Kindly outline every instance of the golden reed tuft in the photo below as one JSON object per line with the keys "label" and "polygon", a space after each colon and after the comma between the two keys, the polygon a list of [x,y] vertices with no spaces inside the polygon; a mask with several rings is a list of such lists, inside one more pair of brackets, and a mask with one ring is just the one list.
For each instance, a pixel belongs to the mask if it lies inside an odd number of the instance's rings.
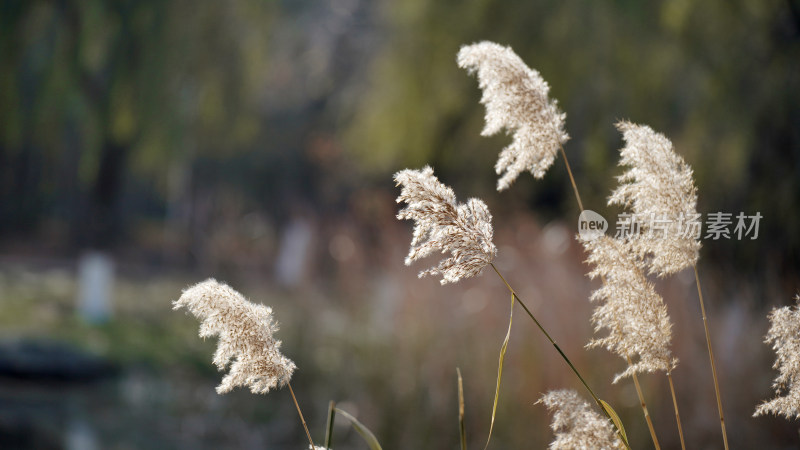
{"label": "golden reed tuft", "polygon": [[218,336],[219,340],[212,362],[222,371],[230,365],[230,369],[216,389],[219,394],[230,392],[236,386],[248,386],[252,393],[266,393],[276,387],[282,387],[288,383],[296,367],[293,362],[279,352],[281,342],[273,337],[278,328],[274,321],[271,308],[250,302],[232,288],[213,279],[209,279],[184,290],[179,300],[175,301],[173,309],[186,308],[201,321],[199,336],[204,338]]}
{"label": "golden reed tuft", "polygon": [[[771,344],[777,355],[776,361],[772,368],[779,369],[779,374],[773,384],[777,397],[771,400],[766,401],[757,407],[754,416],[770,414],[785,416],[787,419],[800,418],[800,308],[796,305],[792,307],[774,308],[768,316],[771,323],[765,342]],[[800,302],[800,294],[794,298],[796,302]],[[785,390],[785,395],[780,394]]]}
{"label": "golden reed tuft", "polygon": [[592,409],[588,403],[580,399],[577,393],[571,390],[557,390],[548,392],[537,402],[545,405],[549,411],[553,413],[553,421],[551,427],[555,433],[555,440],[548,446],[552,450],[595,449],[622,449],[626,448],[615,432],[610,421]]}
{"label": "golden reed tuft", "polygon": [[627,242],[604,235],[592,240],[581,240],[589,256],[587,261],[595,266],[589,274],[591,278],[601,277],[604,285],[592,294],[591,301],[599,303],[591,318],[597,332],[605,329],[609,333],[604,337],[591,340],[588,347],[603,347],[625,359],[630,358],[634,360],[625,371],[615,377],[614,383],[627,376],[637,373],[661,371],[669,372],[675,368],[677,363],[670,350],[671,334],[671,324],[664,301],[655,291],[653,284],[648,281],[643,272],[640,261],[633,255]]}
{"label": "golden reed tuft", "polygon": [[497,252],[493,239],[492,217],[485,203],[478,199],[469,199],[466,204],[458,204],[453,190],[439,181],[433,174],[433,169],[427,166],[420,170],[406,169],[395,174],[394,179],[398,186],[402,186],[400,195],[397,199],[398,203],[404,202],[408,205],[398,213],[397,218],[415,220],[415,225],[410,250],[405,260],[406,266],[437,251],[444,253],[450,253],[450,257],[442,260],[436,267],[420,272],[419,276],[440,274],[442,278],[441,283],[456,282],[463,278],[474,276],[480,273],[484,267],[492,262]]}
{"label": "golden reed tuft", "polygon": [[506,190],[523,171],[528,171],[536,178],[542,178],[547,169],[553,164],[559,149],[569,138],[564,129],[566,115],[558,109],[557,101],[549,99],[549,86],[537,71],[528,67],[512,49],[492,42],[483,42],[462,47],[457,56],[457,64],[472,74],[476,74],[483,93],[481,101],[486,107],[485,126],[481,135],[488,136],[498,133],[504,128],[513,135],[513,142],[502,150],[495,167],[497,174],[502,175],[497,184],[498,191]]}
{"label": "golden reed tuft", "polygon": [[621,185],[612,193],[608,203],[630,207],[640,226],[639,232],[631,237],[632,250],[647,262],[649,273],[665,276],[696,265],[700,248],[700,223],[696,208],[697,202],[697,189],[694,184],[692,169],[674,150],[670,140],[646,126],[623,121],[616,126],[622,132],[626,145],[620,151],[621,156],[620,165],[629,169],[617,178]]}

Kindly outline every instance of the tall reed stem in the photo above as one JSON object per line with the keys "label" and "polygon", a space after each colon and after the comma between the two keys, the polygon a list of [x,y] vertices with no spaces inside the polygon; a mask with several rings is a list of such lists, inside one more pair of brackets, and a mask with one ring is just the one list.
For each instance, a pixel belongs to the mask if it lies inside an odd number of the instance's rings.
{"label": "tall reed stem", "polygon": [[679,433],[681,445],[682,450],[685,450],[685,445],[681,422],[679,414],[677,401],[672,379],[671,372],[667,372],[667,375],[671,392],[677,425]]}
{"label": "tall reed stem", "polygon": [[466,437],[465,425],[464,421],[465,409],[464,405],[463,382],[460,370],[460,368],[457,368],[458,391],[459,409],[459,422],[460,440],[461,450],[467,450]]}
{"label": "tall reed stem", "polygon": [[290,383],[286,382],[288,387],[299,415],[304,429],[312,449],[314,448],[314,444],[309,432],[307,425],[300,408],[292,388]]}
{"label": "tall reed stem", "polygon": [[611,417],[602,402],[588,385],[582,376],[575,367],[571,361],[541,324],[535,317],[515,291],[509,284],[493,263],[489,263],[510,292],[516,299],[528,315],[542,332],[575,374],[590,394],[593,399],[600,407],[603,412],[611,421],[618,435],[625,446],[630,449],[626,438],[615,422]]}
{"label": "tall reed stem", "polygon": [[701,310],[707,344],[712,371],[714,385],[723,439],[725,450],[729,449],[723,411],[716,368],[715,359],[714,359],[707,317],[706,315],[697,267],[695,264],[694,269],[696,282]]}
{"label": "tall reed stem", "polygon": [[584,210],[583,204],[569,163],[563,146],[559,141],[559,147],[562,154],[563,159],[565,162],[566,167],[573,189],[575,196],[579,206],[580,211],[583,212]]}
{"label": "tall reed stem", "polygon": [[[657,438],[646,404],[638,379],[636,372],[633,372],[632,375],[635,386],[637,393],[650,434],[656,450],[660,450],[660,445]],[[630,356],[626,356],[629,365],[633,365]]]}

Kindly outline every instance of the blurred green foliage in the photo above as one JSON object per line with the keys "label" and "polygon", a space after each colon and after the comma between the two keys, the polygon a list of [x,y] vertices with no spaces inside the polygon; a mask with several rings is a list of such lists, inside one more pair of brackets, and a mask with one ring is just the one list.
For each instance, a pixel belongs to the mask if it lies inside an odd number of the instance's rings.
{"label": "blurred green foliage", "polygon": [[[542,182],[524,176],[504,198],[494,198],[492,165],[508,137],[480,138],[484,113],[476,81],[455,66],[455,54],[462,44],[488,39],[510,46],[545,77],[567,115],[568,153],[588,205],[602,213],[614,213],[603,206],[620,170],[615,167],[621,139],[612,124],[620,118],[647,124],[669,136],[696,172],[702,212],[761,213],[764,217],[757,243],[708,242],[704,258],[732,262],[745,271],[765,264],[784,275],[796,269],[800,252],[800,59],[800,4],[795,0],[735,0],[631,2],[454,0],[260,2],[251,0],[217,3],[145,1],[15,1],[3,2],[0,23],[0,153],[0,229],[6,236],[54,234],[74,246],[108,246],[136,237],[128,232],[142,223],[180,223],[183,230],[208,228],[201,216],[219,215],[209,204],[239,205],[240,213],[261,209],[279,222],[301,209],[323,215],[347,213],[349,194],[366,186],[390,189],[390,175],[399,169],[430,164],[463,195],[484,195],[497,213],[528,205],[544,218],[570,216],[576,211],[560,161]],[[204,245],[202,235],[185,244],[190,248]]]}
{"label": "blurred green foliage", "polygon": [[[483,112],[477,82],[455,66],[455,55],[462,44],[488,39],[510,46],[551,84],[551,93],[567,114],[567,130],[573,139],[565,146],[590,208],[606,213],[604,204],[621,170],[615,167],[622,138],[612,125],[620,118],[647,124],[671,138],[680,154],[694,167],[700,195],[701,212],[763,213],[759,243],[707,244],[713,257],[721,260],[733,256],[746,270],[767,263],[784,272],[796,267],[800,250],[800,84],[800,2],[775,0],[759,2],[716,0],[701,2],[677,0],[644,3],[625,1],[593,2],[514,2],[482,0],[468,2],[412,0],[387,4],[384,17],[392,24],[385,47],[380,50],[370,71],[368,87],[348,128],[347,142],[359,159],[378,172],[431,163],[455,179],[478,180],[484,189],[493,185],[487,175],[497,153],[510,138],[479,139]],[[549,209],[576,211],[562,168],[557,166],[543,182],[517,184],[532,206],[545,215]],[[555,176],[561,193],[553,197]]]}
{"label": "blurred green foliage", "polygon": [[[194,2],[132,1],[12,1],[3,3],[0,19],[0,56],[4,69],[0,82],[0,169],[2,176],[0,222],[7,231],[38,225],[42,216],[70,223],[73,238],[86,245],[109,245],[122,227],[121,221],[162,210],[170,197],[167,172],[185,170],[186,161],[194,155],[214,154],[229,158],[248,146],[258,145],[260,114],[254,93],[260,89],[267,57],[268,25],[273,15],[272,4],[263,2],[210,3],[198,8]],[[136,199],[126,199],[132,191]]]}

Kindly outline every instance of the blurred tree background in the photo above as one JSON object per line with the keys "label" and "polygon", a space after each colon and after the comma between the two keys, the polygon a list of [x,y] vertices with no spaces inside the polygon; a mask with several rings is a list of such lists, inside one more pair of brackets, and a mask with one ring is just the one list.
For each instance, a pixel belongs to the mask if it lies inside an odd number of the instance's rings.
{"label": "blurred tree background", "polygon": [[[512,46],[527,64],[540,71],[567,116],[567,153],[587,207],[611,218],[618,212],[604,205],[622,170],[616,166],[622,141],[613,124],[621,118],[648,125],[665,134],[694,169],[699,191],[699,212],[762,213],[758,240],[703,240],[701,270],[718,284],[716,298],[745,297],[763,323],[762,307],[788,301],[800,277],[800,0],[613,1],[403,0],[240,0],[220,2],[145,0],[3,0],[0,11],[0,262],[26,259],[70,261],[89,248],[103,250],[124,263],[158,273],[163,269],[240,280],[249,272],[268,283],[281,278],[282,248],[292,248],[292,231],[310,223],[316,236],[310,283],[336,300],[319,301],[320,293],[279,291],[278,300],[299,310],[286,323],[303,325],[314,314],[325,316],[327,328],[283,334],[287,347],[299,353],[300,379],[319,408],[342,389],[314,387],[314,369],[333,378],[335,369],[361,380],[364,394],[352,400],[368,413],[397,401],[376,431],[399,448],[443,442],[435,430],[452,425],[453,415],[408,417],[408,411],[450,411],[449,394],[413,390],[414,376],[404,374],[407,391],[387,393],[385,373],[371,365],[359,373],[357,357],[378,359],[400,344],[400,368],[452,385],[451,364],[442,371],[419,356],[432,345],[437,352],[491,366],[496,363],[495,342],[478,358],[457,340],[436,343],[438,334],[393,297],[449,317],[452,312],[427,300],[445,293],[394,279],[409,239],[407,225],[396,222],[392,173],[429,164],[462,200],[476,195],[488,201],[498,233],[523,246],[539,237],[572,236],[578,211],[561,160],[540,181],[524,174],[508,192],[496,193],[493,165],[508,136],[480,137],[484,112],[476,80],[455,65],[458,47],[485,39]],[[353,355],[319,356],[313,337],[357,347]],[[369,326],[374,316],[395,324],[399,333],[416,333],[402,345]],[[111,332],[114,349],[137,347],[134,326]],[[414,441],[392,424],[409,420],[408,427],[433,440]],[[480,305],[480,287],[467,284],[464,304]],[[491,370],[472,381],[475,388],[494,385]],[[354,326],[368,338],[350,342],[342,330]],[[167,336],[171,325],[152,322],[148,331]],[[584,275],[579,251],[565,265]],[[511,262],[525,259],[505,246],[500,253]],[[321,305],[343,305],[347,321]],[[697,436],[716,433],[714,428],[698,422]],[[159,354],[185,345],[161,341]],[[500,429],[500,443],[520,443]],[[164,313],[162,304],[150,311],[155,322]],[[519,216],[532,217],[541,228],[529,227]],[[502,313],[486,318],[504,327]],[[559,378],[544,371],[535,381]],[[746,376],[734,371],[729,386]],[[416,267],[396,276],[413,278]],[[193,353],[189,364],[206,359]]]}
{"label": "blurred tree background", "polygon": [[[376,56],[369,75],[369,86],[347,128],[347,145],[375,172],[431,163],[450,176],[479,181],[480,190],[492,189],[490,166],[508,138],[478,139],[483,110],[475,83],[455,66],[452,59],[461,44],[487,39],[509,45],[532,67],[537,68],[551,85],[551,93],[567,114],[567,130],[573,139],[565,146],[590,208],[604,212],[605,198],[616,183],[618,152],[623,143],[612,123],[621,119],[648,124],[671,138],[677,149],[695,169],[702,212],[761,212],[765,217],[757,245],[713,245],[703,256],[721,262],[734,260],[738,269],[747,271],[766,264],[788,276],[796,268],[800,251],[800,54],[800,3],[792,1],[667,1],[643,4],[636,2],[506,2],[485,0],[467,3],[410,1],[386,9],[393,25],[386,44]],[[552,210],[577,212],[570,190],[564,188],[563,172],[538,182],[527,179],[511,192],[545,215]]]}
{"label": "blurred tree background", "polygon": [[[202,232],[222,198],[236,198],[243,210],[257,210],[280,222],[298,205],[321,216],[347,210],[347,197],[362,186],[386,187],[394,170],[430,163],[462,190],[492,197],[492,162],[506,138],[480,138],[482,110],[475,81],[454,65],[459,45],[486,39],[510,45],[532,66],[540,70],[568,117],[568,152],[591,206],[600,211],[613,184],[620,138],[612,124],[620,118],[648,124],[669,136],[697,173],[701,211],[760,212],[764,215],[758,245],[710,245],[705,258],[733,262],[741,271],[765,264],[788,276],[800,253],[800,69],[800,8],[796,1],[664,1],[646,5],[625,1],[602,2],[410,1],[374,3],[344,0],[333,2],[232,2],[199,6],[190,2],[136,1],[103,2],[4,1],[1,26],[0,157],[0,225],[5,241],[19,242],[19,236],[39,239],[66,253],[82,247],[141,246],[155,228],[171,227],[157,243],[171,247],[173,262],[195,265],[206,243]],[[497,208],[526,204],[545,217],[576,211],[558,166],[542,183],[524,180],[511,193],[521,204],[499,199]]]}

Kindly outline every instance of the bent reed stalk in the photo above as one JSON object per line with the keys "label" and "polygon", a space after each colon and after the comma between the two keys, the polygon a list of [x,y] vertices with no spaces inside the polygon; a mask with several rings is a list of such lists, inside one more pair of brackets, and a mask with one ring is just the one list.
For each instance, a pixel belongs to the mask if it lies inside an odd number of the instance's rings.
{"label": "bent reed stalk", "polygon": [[583,377],[564,352],[533,314],[516,292],[510,285],[493,263],[489,263],[490,267],[491,266],[520,305],[556,350],[577,377],[593,399],[603,412],[606,417],[610,420],[617,434],[625,446],[630,450],[630,447],[624,433],[620,430],[616,423],[606,409],[603,403],[590,387]]}

